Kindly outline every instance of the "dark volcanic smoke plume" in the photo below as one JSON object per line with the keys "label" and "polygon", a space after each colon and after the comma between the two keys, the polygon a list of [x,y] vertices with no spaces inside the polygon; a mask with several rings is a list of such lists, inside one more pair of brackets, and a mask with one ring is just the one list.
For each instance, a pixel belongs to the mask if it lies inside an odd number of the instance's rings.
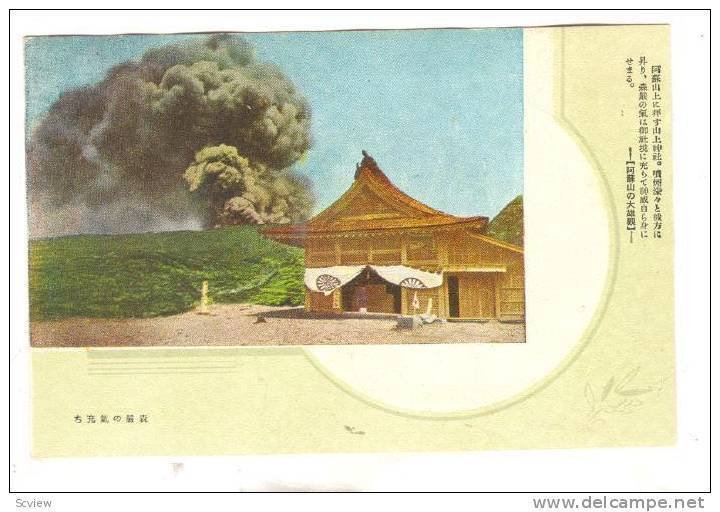
{"label": "dark volcanic smoke plume", "polygon": [[[275,66],[256,61],[251,46],[239,37],[222,34],[187,43],[169,45],[147,51],[139,62],[128,62],[111,69],[100,83],[65,93],[54,104],[32,133],[27,155],[31,237],[85,232],[110,233],[208,227],[223,219],[229,223],[265,221],[293,222],[308,215],[313,205],[308,183],[288,170],[310,147],[310,107],[292,84]],[[197,153],[204,148],[219,146],[233,148],[250,168],[261,170],[252,192],[243,189],[238,197],[222,196],[223,204],[212,204],[215,195],[193,193],[184,176],[185,169],[197,163]],[[244,210],[243,215],[232,215],[233,205]]]}

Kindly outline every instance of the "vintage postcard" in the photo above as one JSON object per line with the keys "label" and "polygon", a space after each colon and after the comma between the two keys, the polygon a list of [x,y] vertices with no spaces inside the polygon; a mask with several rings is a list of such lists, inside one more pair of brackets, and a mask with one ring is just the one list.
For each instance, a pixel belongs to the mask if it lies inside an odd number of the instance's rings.
{"label": "vintage postcard", "polygon": [[670,37],[667,25],[168,34],[27,37],[24,41],[29,255],[30,346],[32,366],[32,453],[37,457],[514,449],[672,445],[675,439],[675,401]]}

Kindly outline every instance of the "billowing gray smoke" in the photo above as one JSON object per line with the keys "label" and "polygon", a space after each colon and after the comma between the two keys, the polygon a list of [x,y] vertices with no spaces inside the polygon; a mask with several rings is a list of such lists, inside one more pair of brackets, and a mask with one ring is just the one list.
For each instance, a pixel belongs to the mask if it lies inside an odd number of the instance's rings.
{"label": "billowing gray smoke", "polygon": [[[237,36],[222,34],[183,44],[173,44],[147,51],[139,62],[128,62],[111,69],[100,83],[65,93],[57,100],[32,133],[27,155],[31,237],[75,233],[118,233],[206,227],[217,224],[268,221],[291,222],[309,216],[313,200],[308,183],[288,170],[310,147],[310,108],[297,91],[292,82],[274,66],[256,61],[251,45]],[[261,176],[252,182],[253,191],[238,188],[235,195],[198,193],[183,175],[188,167],[197,164],[199,151],[216,146],[231,148]]]}

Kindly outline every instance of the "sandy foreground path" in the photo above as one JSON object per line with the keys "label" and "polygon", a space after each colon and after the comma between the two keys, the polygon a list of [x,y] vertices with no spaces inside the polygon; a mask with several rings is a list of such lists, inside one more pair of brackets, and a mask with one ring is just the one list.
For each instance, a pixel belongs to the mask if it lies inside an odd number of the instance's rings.
{"label": "sandy foreground path", "polygon": [[477,342],[523,342],[525,338],[524,325],[492,321],[484,323],[437,323],[410,330],[397,330],[395,318],[379,315],[363,317],[316,317],[300,308],[294,308],[233,304],[212,306],[209,316],[190,312],[172,316],[141,319],[109,319],[75,318],[31,323],[31,345],[36,347],[185,346],[250,346],[338,344],[472,343]]}

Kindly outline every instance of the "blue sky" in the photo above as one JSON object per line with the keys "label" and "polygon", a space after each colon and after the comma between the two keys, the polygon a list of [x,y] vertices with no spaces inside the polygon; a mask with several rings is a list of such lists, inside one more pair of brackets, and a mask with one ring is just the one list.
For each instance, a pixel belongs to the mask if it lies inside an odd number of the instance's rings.
{"label": "blue sky", "polygon": [[[438,209],[458,215],[494,215],[523,189],[523,54],[521,29],[487,29],[479,30],[435,30],[296,33],[263,33],[243,35],[254,45],[259,59],[277,64],[293,80],[312,107],[314,147],[296,169],[312,178],[320,210],[329,205],[352,183],[356,163],[361,159],[360,150],[366,149],[395,184],[414,197]],[[136,35],[128,36],[92,36],[31,38],[26,43],[27,111],[28,127],[32,127],[64,91],[100,81],[110,67],[123,61],[139,59],[147,48],[202,35]]]}

